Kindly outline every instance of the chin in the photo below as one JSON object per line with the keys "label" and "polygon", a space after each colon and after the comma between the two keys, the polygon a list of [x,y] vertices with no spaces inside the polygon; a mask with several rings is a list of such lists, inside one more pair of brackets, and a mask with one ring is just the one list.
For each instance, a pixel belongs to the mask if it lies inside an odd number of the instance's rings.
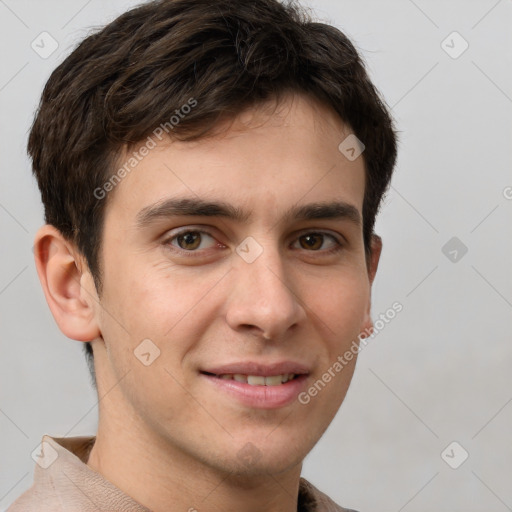
{"label": "chin", "polygon": [[274,442],[270,442],[273,434],[267,435],[267,438],[263,438],[262,442],[254,442],[249,441],[242,443],[236,452],[232,461],[233,470],[239,475],[262,476],[272,474],[276,475],[287,471],[301,464],[303,459],[307,453],[307,446],[301,446],[297,443],[292,442],[290,438],[284,439],[277,435],[275,437]]}
{"label": "chin", "polygon": [[295,443],[287,441],[276,435],[273,443],[269,442],[272,435],[266,438],[262,436],[260,441],[249,441],[250,437],[246,436],[242,442],[232,439],[230,444],[226,446],[217,445],[217,450],[210,446],[207,454],[203,453],[202,459],[204,464],[216,471],[220,471],[238,479],[265,477],[266,479],[270,475],[277,475],[291,470],[301,464],[308,450],[307,446],[299,446]]}
{"label": "chin", "polygon": [[261,457],[258,461],[246,462],[241,463],[238,458],[232,462],[230,472],[234,478],[241,479],[250,478],[253,484],[258,477],[267,478],[271,475],[276,476],[285,473],[299,467],[299,472],[302,461],[302,458],[298,459],[296,454],[291,454],[287,457],[276,459],[275,455],[271,453]]}

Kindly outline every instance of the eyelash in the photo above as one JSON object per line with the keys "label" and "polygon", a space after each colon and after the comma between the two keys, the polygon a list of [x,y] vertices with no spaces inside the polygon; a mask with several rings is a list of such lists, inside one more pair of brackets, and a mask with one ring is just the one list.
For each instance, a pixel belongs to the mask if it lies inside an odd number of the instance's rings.
{"label": "eyelash", "polygon": [[[178,232],[167,238],[161,243],[173,252],[178,253],[187,257],[200,257],[205,255],[202,252],[209,249],[197,250],[190,250],[182,249],[171,244],[171,242],[181,236],[191,233],[205,234],[215,239],[213,235],[207,231],[198,229],[192,229],[188,228],[188,229]],[[308,252],[313,253],[318,253],[322,255],[326,255],[338,253],[345,248],[343,243],[338,240],[333,234],[321,231],[308,231],[300,234],[295,241],[299,240],[302,237],[308,235],[319,235],[331,238],[336,244],[333,248],[326,250],[312,250],[302,249]]]}

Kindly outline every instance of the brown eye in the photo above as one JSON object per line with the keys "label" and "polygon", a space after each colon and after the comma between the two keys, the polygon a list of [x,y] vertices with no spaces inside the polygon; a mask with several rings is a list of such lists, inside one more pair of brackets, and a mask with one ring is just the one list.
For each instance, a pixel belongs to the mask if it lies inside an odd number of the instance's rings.
{"label": "brown eye", "polygon": [[300,237],[299,240],[301,246],[305,249],[318,250],[322,247],[324,235],[320,234],[308,234]]}
{"label": "brown eye", "polygon": [[170,245],[179,250],[190,252],[201,252],[198,250],[214,247],[216,242],[215,238],[207,232],[199,230],[188,230],[177,234],[166,240],[166,244]]}
{"label": "brown eye", "polygon": [[298,237],[297,241],[300,245],[299,249],[305,249],[308,251],[318,251],[324,253],[334,252],[342,249],[343,245],[338,241],[336,237],[328,233],[314,232],[310,232]]}
{"label": "brown eye", "polygon": [[299,238],[300,244],[304,249],[311,249],[316,251],[322,247],[323,239],[323,235],[313,234],[308,235],[304,235]]}
{"label": "brown eye", "polygon": [[200,244],[201,240],[201,234],[198,232],[186,232],[185,234],[179,235],[176,238],[178,245],[181,249],[189,250],[193,250],[197,248]]}

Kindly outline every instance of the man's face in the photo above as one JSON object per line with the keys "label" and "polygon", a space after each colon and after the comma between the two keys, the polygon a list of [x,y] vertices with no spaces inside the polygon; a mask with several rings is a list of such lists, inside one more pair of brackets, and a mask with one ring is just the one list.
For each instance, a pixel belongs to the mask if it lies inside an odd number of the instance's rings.
{"label": "man's face", "polygon": [[[100,415],[116,418],[171,456],[181,455],[215,468],[251,474],[282,471],[300,463],[329,425],[344,398],[354,370],[355,359],[335,375],[306,405],[296,398],[308,390],[348,350],[361,331],[369,327],[370,283],[366,265],[361,225],[353,214],[361,215],[365,182],[363,157],[350,161],[339,152],[338,145],[350,133],[333,112],[298,95],[282,109],[270,117],[260,109],[246,112],[223,135],[194,142],[171,142],[153,149],[115,189],[106,209],[102,251],[103,290],[96,317],[107,351],[95,351],[99,385],[108,392],[111,399],[100,402]],[[220,204],[223,209],[211,206],[198,212],[196,202]],[[169,204],[155,215],[154,209],[167,201],[176,202],[181,210]],[[323,210],[317,206],[336,203],[341,206]]]}

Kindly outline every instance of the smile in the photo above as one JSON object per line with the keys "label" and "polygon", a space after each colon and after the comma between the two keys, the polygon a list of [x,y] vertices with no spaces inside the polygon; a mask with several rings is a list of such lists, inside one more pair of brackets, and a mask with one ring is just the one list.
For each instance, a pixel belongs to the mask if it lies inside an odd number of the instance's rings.
{"label": "smile", "polygon": [[271,375],[257,375],[234,373],[219,373],[201,372],[200,374],[207,384],[213,389],[228,398],[231,403],[258,409],[275,409],[287,406],[297,401],[298,394],[305,389],[308,378],[307,374],[284,373]]}
{"label": "smile", "polygon": [[296,375],[292,373],[281,374],[269,376],[251,375],[240,374],[227,374],[215,375],[215,377],[225,380],[233,380],[241,383],[245,383],[254,386],[278,386],[283,384],[294,379]]}

